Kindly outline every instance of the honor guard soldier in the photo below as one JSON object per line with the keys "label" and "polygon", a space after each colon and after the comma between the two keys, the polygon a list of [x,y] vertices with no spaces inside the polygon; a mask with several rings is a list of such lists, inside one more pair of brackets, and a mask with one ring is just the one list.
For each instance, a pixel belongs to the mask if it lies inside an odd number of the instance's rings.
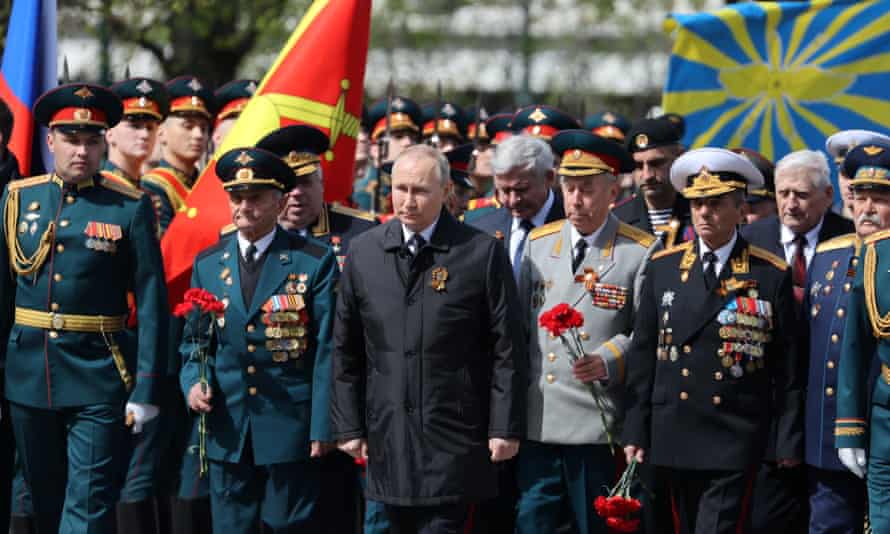
{"label": "honor guard soldier", "polygon": [[[467,136],[467,141],[476,143],[477,147],[490,145],[491,139],[488,133],[486,125],[489,115],[484,107],[479,107],[468,117]],[[477,121],[478,123],[478,131],[477,128]]]}
{"label": "honor guard soldier", "polygon": [[365,177],[355,182],[352,197],[353,201],[359,209],[374,213],[391,213],[391,184],[389,175],[381,172],[382,165],[395,159],[405,148],[418,143],[420,136],[420,126],[422,122],[422,110],[414,101],[405,97],[395,96],[389,102],[387,98],[379,101],[368,110],[368,121],[371,127],[370,138],[370,149],[373,166],[369,167]]}
{"label": "honor guard soldier", "polygon": [[880,133],[868,130],[853,129],[840,131],[827,138],[825,145],[825,150],[833,159],[838,171],[838,185],[842,206],[841,214],[848,218],[852,216],[852,207],[853,195],[850,189],[850,177],[844,175],[843,164],[846,154],[853,148],[862,144],[890,144],[890,137]]}
{"label": "honor guard soldier", "polygon": [[[2,197],[4,209],[2,263],[9,266],[12,273],[0,287],[0,298],[8,311],[1,324],[8,339],[5,355],[6,386],[19,456],[31,494],[37,532],[115,532],[114,512],[128,455],[125,421],[131,423],[135,433],[158,414],[157,380],[165,371],[166,318],[167,306],[160,249],[154,228],[154,214],[148,197],[130,187],[104,179],[99,173],[106,129],[117,124],[123,110],[119,98],[110,90],[85,83],[61,86],[43,95],[34,105],[35,122],[49,128],[47,143],[55,161],[54,173],[13,182]],[[138,326],[133,338],[122,335],[126,326],[128,290],[136,295]]]}
{"label": "honor guard soldier", "polygon": [[510,126],[513,114],[496,114],[487,119],[484,126],[485,131],[489,138],[489,147],[475,156],[474,171],[470,177],[474,181],[476,198],[470,199],[464,214],[464,222],[470,223],[496,210],[502,206],[497,197],[494,185],[492,162],[497,145],[510,137],[513,133]]}
{"label": "honor guard soldier", "polygon": [[636,194],[615,205],[612,210],[620,220],[660,237],[667,248],[692,239],[694,234],[690,220],[689,202],[672,187],[669,177],[672,163],[683,151],[680,134],[675,125],[666,117],[643,119],[634,124],[628,134],[627,146],[635,161],[634,180],[638,190]]}
{"label": "honor guard soldier", "polygon": [[774,174],[775,166],[770,160],[758,152],[742,147],[730,149],[736,153],[744,156],[752,162],[761,173],[764,179],[764,187],[755,189],[748,189],[746,198],[747,210],[745,217],[746,225],[777,214]]}
{"label": "honor guard soldier", "polygon": [[422,136],[425,142],[437,148],[444,153],[463,143],[467,135],[468,120],[463,109],[453,102],[444,102],[439,105],[437,110],[437,104],[428,104],[422,108],[423,123]]}
{"label": "honor guard soldier", "polygon": [[583,128],[590,131],[594,134],[604,138],[610,139],[624,145],[627,133],[631,126],[629,121],[621,115],[610,111],[606,111],[586,117],[583,122]]}
{"label": "honor guard soldier", "polygon": [[213,130],[211,138],[214,151],[221,147],[226,136],[256,91],[258,84],[257,80],[244,79],[228,82],[214,92],[214,103],[218,111],[215,118]]}
{"label": "honor guard soldier", "polygon": [[[890,230],[881,230],[864,237],[846,310],[847,320],[840,334],[841,352],[838,371],[837,402],[837,417],[835,421],[835,443],[841,463],[856,476],[867,479],[869,517],[874,533],[890,531],[887,485],[890,478],[890,448],[888,442],[890,407],[890,359],[888,355],[888,292],[882,289],[890,264]],[[874,226],[887,228],[890,216],[890,144],[869,143],[853,148],[845,157],[844,168],[854,192],[853,205],[859,229],[869,219]],[[835,278],[843,278],[845,265],[839,265]],[[856,501],[848,503],[851,508],[844,516],[853,515]],[[838,308],[836,315],[841,318],[843,308]],[[879,374],[876,380],[871,380],[871,374]]]}
{"label": "honor guard soldier", "polygon": [[518,134],[530,135],[548,141],[557,133],[562,130],[580,128],[580,124],[575,118],[563,111],[548,105],[534,105],[518,109],[511,119],[511,129]]}
{"label": "honor guard soldier", "polygon": [[798,365],[794,311],[789,266],[780,258],[745,241],[735,229],[743,217],[745,189],[762,187],[763,177],[748,159],[725,149],[706,148],[689,151],[674,162],[670,174],[673,187],[690,200],[697,239],[654,254],[647,270],[627,361],[628,389],[623,439],[627,461],[648,462],[661,469],[668,484],[677,533],[725,534],[751,531],[748,507],[753,480],[765,454],[772,419],[777,419],[776,457],[781,466],[797,465],[803,455],[803,370]]}
{"label": "honor guard soldier", "polygon": [[[618,191],[617,176],[633,168],[633,160],[621,145],[583,130],[566,130],[557,134],[550,143],[561,162],[557,171],[568,218],[532,230],[525,250],[520,278],[520,298],[530,329],[527,433],[518,462],[518,482],[521,493],[516,524],[518,533],[557,533],[563,506],[568,504],[579,533],[607,533],[605,519],[599,518],[591,504],[603,488],[614,484],[615,464],[609,433],[616,433],[622,419],[625,360],[646,266],[652,253],[662,245],[654,236],[617,220],[608,208]],[[562,343],[538,326],[539,316],[561,302],[571,303],[584,317],[584,329],[580,335],[584,356],[573,362]],[[596,401],[594,394],[601,397],[603,404]],[[567,423],[584,420],[584,425]],[[610,427],[602,427],[603,417]]]}
{"label": "honor guard soldier", "polygon": [[338,271],[333,252],[322,243],[284,231],[276,221],[286,202],[285,194],[301,179],[278,155],[258,148],[233,149],[220,157],[216,169],[227,193],[237,234],[200,253],[194,263],[191,286],[211,292],[226,308],[214,317],[193,312],[188,315],[181,351],[184,362],[179,381],[192,410],[205,414],[213,532],[254,532],[260,520],[274,532],[320,532],[315,515],[320,479],[319,457],[330,440],[329,411],[331,380],[330,352],[334,289]]}
{"label": "honor guard soldier", "polygon": [[456,218],[461,220],[474,190],[473,182],[470,178],[470,167],[475,149],[473,144],[464,144],[444,153],[449,163],[450,172],[451,190],[446,196],[445,203],[446,209]]}
{"label": "honor guard soldier", "polygon": [[110,89],[120,98],[123,106],[123,114],[120,122],[106,132],[106,141],[108,148],[108,154],[102,170],[103,178],[141,191],[141,172],[142,166],[154,151],[158,135],[158,127],[169,111],[169,97],[163,84],[154,80],[145,78],[132,78],[113,85]]}
{"label": "honor guard soldier", "polygon": [[198,165],[207,151],[210,121],[213,117],[214,109],[213,93],[201,80],[191,76],[182,76],[168,82],[166,86],[170,99],[170,111],[160,130],[159,137],[162,150],[162,159],[157,167],[151,170],[142,177],[142,185],[150,193],[157,213],[161,237],[165,232],[173,217],[182,207],[198,176]]}

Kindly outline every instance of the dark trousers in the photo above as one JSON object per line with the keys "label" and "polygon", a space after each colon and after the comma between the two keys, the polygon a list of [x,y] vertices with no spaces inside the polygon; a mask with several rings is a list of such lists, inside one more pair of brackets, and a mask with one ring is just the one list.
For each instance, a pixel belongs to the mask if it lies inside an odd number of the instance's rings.
{"label": "dark trousers", "polygon": [[866,491],[865,482],[848,471],[836,471],[807,466],[810,511],[809,534],[862,534],[866,507]]}
{"label": "dark trousers", "polygon": [[456,504],[454,505],[426,506],[397,506],[385,505],[385,511],[391,525],[391,534],[462,534],[467,520],[468,506],[464,504]]}
{"label": "dark trousers", "polygon": [[513,534],[515,527],[517,508],[519,497],[519,492],[517,480],[517,464],[518,460],[515,458],[510,460],[496,464],[498,487],[498,495],[494,498],[483,501],[475,505],[472,515],[473,534]]}
{"label": "dark trousers", "polygon": [[549,444],[527,440],[522,443],[518,460],[518,481],[521,494],[516,522],[516,532],[520,534],[535,534],[547,532],[556,532],[561,523],[561,512],[566,503],[570,507],[577,530],[580,534],[597,533],[605,534],[607,530],[604,520],[597,515],[592,505],[596,497],[606,493],[605,488],[611,487],[616,480],[616,461],[608,445],[567,445]]}
{"label": "dark trousers", "polygon": [[361,502],[360,487],[357,481],[359,474],[359,468],[352,457],[340,451],[333,451],[321,459],[321,481],[318,514],[322,531],[326,534],[348,534],[354,532],[360,519]]}
{"label": "dark trousers", "polygon": [[31,492],[35,520],[38,532],[69,534],[115,533],[115,507],[122,484],[126,450],[123,405],[95,405],[55,410],[44,410],[11,403],[10,407],[15,438],[25,477]]}
{"label": "dark trousers", "polygon": [[751,532],[750,511],[752,488],[755,475],[755,467],[747,471],[723,471],[676,469],[665,468],[664,475],[668,482],[674,522],[674,533],[679,534],[735,534]]}
{"label": "dark trousers", "polygon": [[773,462],[763,462],[760,467],[755,480],[752,509],[752,532],[759,534],[769,534],[777,532],[784,534],[806,534],[808,529],[808,509],[806,469],[803,465],[792,468],[780,468]]}

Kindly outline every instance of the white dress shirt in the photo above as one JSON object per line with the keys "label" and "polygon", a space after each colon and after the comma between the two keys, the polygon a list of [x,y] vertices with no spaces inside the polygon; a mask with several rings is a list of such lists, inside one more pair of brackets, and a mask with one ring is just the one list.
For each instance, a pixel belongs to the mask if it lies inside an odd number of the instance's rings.
{"label": "white dress shirt", "polygon": [[[402,223],[402,228],[404,243],[411,243],[409,246],[412,255],[417,255],[417,250],[415,250],[411,240],[416,233],[408,228]],[[432,224],[420,232],[421,237],[425,240],[425,243],[429,243],[432,235],[438,222],[438,216]]]}
{"label": "white dress shirt", "polygon": [[607,217],[599,227],[590,234],[585,236],[581,235],[573,225],[570,230],[570,234],[572,245],[572,257],[574,261],[574,256],[578,242],[582,239],[586,241],[587,245],[585,252],[585,257],[594,246],[594,244],[605,227],[608,217]]}
{"label": "white dress shirt", "polygon": [[[527,236],[521,227],[521,219],[514,217],[512,220],[509,248],[511,263],[520,260],[517,256],[517,251],[520,245]],[[534,227],[536,228],[545,224],[547,216],[555,201],[553,190],[548,190],[548,195],[547,199],[542,207],[530,220]]]}
{"label": "white dress shirt", "polygon": [[733,235],[729,242],[717,249],[712,251],[704,241],[700,237],[698,238],[700,254],[703,265],[703,271],[706,270],[707,266],[704,262],[705,253],[711,251],[716,255],[717,259],[714,269],[716,277],[719,278],[723,268],[729,260],[729,258],[738,238],[738,232],[734,231]]}
{"label": "white dress shirt", "polygon": [[[818,236],[824,221],[823,217],[814,227],[804,234],[807,242],[804,248],[804,253],[807,269],[809,267],[815,252],[818,241]],[[795,234],[788,228],[784,225],[780,225],[780,241],[783,245],[786,262],[790,265],[793,265],[794,256],[797,246],[794,242]]]}
{"label": "white dress shirt", "polygon": [[[272,243],[276,232],[276,228],[273,228],[273,230],[252,244],[256,247],[256,251],[253,260],[259,259]],[[239,249],[242,258],[244,258],[248,248],[251,242],[242,236],[240,230],[237,234]]]}

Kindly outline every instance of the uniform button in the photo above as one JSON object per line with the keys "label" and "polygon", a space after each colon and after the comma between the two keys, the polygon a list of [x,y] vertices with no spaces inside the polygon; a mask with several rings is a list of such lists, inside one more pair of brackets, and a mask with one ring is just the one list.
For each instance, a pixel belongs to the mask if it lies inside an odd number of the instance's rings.
{"label": "uniform button", "polygon": [[825,391],[826,396],[830,397],[834,395],[834,389],[831,387],[827,387]]}
{"label": "uniform button", "polygon": [[251,365],[250,364],[247,368],[247,373],[252,375],[255,374],[256,370],[255,366]]}
{"label": "uniform button", "polygon": [[679,396],[681,400],[686,401],[689,397],[688,393],[684,391],[685,392],[681,392]]}
{"label": "uniform button", "polygon": [[858,265],[859,261],[860,260],[856,257],[855,257],[851,259],[851,263],[854,267]]}
{"label": "uniform button", "polygon": [[63,278],[63,277],[60,273],[56,273],[53,277],[54,281],[59,282],[61,282]]}
{"label": "uniform button", "polygon": [[723,380],[724,376],[722,372],[718,371],[714,373],[714,378],[716,381],[720,381]]}
{"label": "uniform button", "polygon": [[689,345],[684,345],[682,348],[683,352],[686,354],[690,354],[692,351],[692,347]]}
{"label": "uniform button", "polygon": [[252,386],[248,388],[248,391],[249,395],[254,396],[257,394],[257,388]]}
{"label": "uniform button", "polygon": [[828,369],[834,369],[835,367],[835,362],[832,360],[828,360],[826,365]]}
{"label": "uniform button", "polygon": [[547,382],[552,384],[556,379],[555,375],[551,374],[547,374],[546,377]]}
{"label": "uniform button", "polygon": [[839,339],[838,333],[837,335],[836,333],[831,335],[831,342],[834,344],[838,343]]}
{"label": "uniform button", "polygon": [[590,339],[590,335],[583,331],[579,333],[579,336],[582,341],[586,341]]}
{"label": "uniform button", "polygon": [[50,307],[52,311],[58,311],[60,307],[58,303],[52,302],[54,303],[51,303]]}
{"label": "uniform button", "polygon": [[722,403],[722,398],[719,396],[716,395],[712,397],[712,404],[716,406]]}
{"label": "uniform button", "polygon": [[57,252],[60,253],[64,252],[65,248],[63,244],[59,243],[61,244],[57,244],[56,249]]}
{"label": "uniform button", "polygon": [[255,325],[251,324],[249,324],[246,326],[246,330],[248,333],[252,333],[254,332],[256,328]]}
{"label": "uniform button", "polygon": [[836,314],[838,318],[843,318],[845,314],[845,312],[844,308],[840,307],[842,308],[838,308]]}
{"label": "uniform button", "polygon": [[53,330],[48,332],[50,333],[48,334],[50,338],[55,339],[59,337],[59,335],[57,331]]}
{"label": "uniform button", "polygon": [[843,285],[843,291],[845,292],[849,292],[851,289],[851,283],[848,282]]}
{"label": "uniform button", "polygon": [[555,353],[551,352],[547,355],[548,360],[551,362],[552,362],[556,361],[557,357]]}
{"label": "uniform button", "polygon": [[247,351],[251,353],[255,352],[256,350],[256,346],[252,344],[248,344],[247,347]]}
{"label": "uniform button", "polygon": [[681,371],[682,376],[687,377],[690,375],[690,372],[688,368],[683,368]]}
{"label": "uniform button", "polygon": [[62,219],[59,223],[61,227],[65,227],[69,226],[70,222],[70,221],[66,219]]}
{"label": "uniform button", "polygon": [[65,201],[69,204],[71,204],[75,202],[75,197],[71,195],[67,195]]}

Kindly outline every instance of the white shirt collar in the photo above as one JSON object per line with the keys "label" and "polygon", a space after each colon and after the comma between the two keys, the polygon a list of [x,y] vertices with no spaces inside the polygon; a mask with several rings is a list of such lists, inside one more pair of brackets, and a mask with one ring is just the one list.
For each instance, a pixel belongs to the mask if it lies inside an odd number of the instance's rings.
{"label": "white shirt collar", "polygon": [[734,231],[732,238],[726,244],[715,250],[711,250],[701,237],[698,238],[700,254],[704,268],[704,256],[706,252],[711,251],[717,256],[717,263],[715,266],[715,273],[719,276],[723,267],[727,263],[738,238],[738,232]]}
{"label": "white shirt collar", "polygon": [[[824,217],[822,217],[816,225],[804,234],[807,240],[807,246],[814,245],[818,242],[818,236],[824,221]],[[790,229],[783,224],[780,224],[780,240],[783,245],[791,244],[794,241],[795,235]]]}
{"label": "white shirt collar", "polygon": [[[438,215],[431,225],[426,228],[419,233],[424,239],[426,243],[429,243],[432,235],[438,223],[439,218]],[[402,228],[404,243],[408,243],[415,234],[416,232],[412,231],[402,224]]]}
{"label": "white shirt collar", "polygon": [[593,248],[596,241],[604,229],[608,220],[608,215],[599,227],[590,234],[586,236],[582,236],[578,230],[573,226],[571,226],[570,233],[571,242],[573,249],[576,247],[579,240],[584,239],[587,243],[588,250]]}
{"label": "white shirt collar", "polygon": [[[273,241],[277,228],[276,226],[272,231],[253,243],[257,250],[253,259],[258,259],[266,251]],[[246,253],[247,249],[251,242],[242,236],[239,230],[237,234],[238,245],[242,259]]]}
{"label": "white shirt collar", "polygon": [[[548,215],[555,201],[555,197],[553,191],[548,188],[548,197],[541,209],[529,220],[536,228],[545,224]],[[513,216],[511,232],[517,231],[520,227],[521,219],[514,217]]]}

